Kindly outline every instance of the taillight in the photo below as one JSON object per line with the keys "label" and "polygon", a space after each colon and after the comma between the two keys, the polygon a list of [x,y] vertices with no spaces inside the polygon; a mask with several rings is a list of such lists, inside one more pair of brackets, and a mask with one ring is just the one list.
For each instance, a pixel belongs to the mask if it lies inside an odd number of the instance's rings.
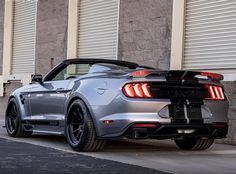
{"label": "taillight", "polygon": [[210,86],[206,86],[208,89],[208,93],[209,91],[210,97],[208,98],[205,99],[212,100],[223,100],[225,99],[225,95],[224,95],[222,87],[209,85]]}
{"label": "taillight", "polygon": [[129,83],[124,85],[122,90],[125,96],[132,98],[152,98],[152,93],[151,95],[150,89],[148,85],[148,83]]}
{"label": "taillight", "polygon": [[224,78],[224,76],[220,74],[208,72],[201,72],[200,75],[203,76],[209,77],[213,80],[223,80]]}
{"label": "taillight", "polygon": [[151,71],[147,70],[139,70],[137,71],[136,71],[131,74],[133,78],[134,77],[145,77],[151,74]]}

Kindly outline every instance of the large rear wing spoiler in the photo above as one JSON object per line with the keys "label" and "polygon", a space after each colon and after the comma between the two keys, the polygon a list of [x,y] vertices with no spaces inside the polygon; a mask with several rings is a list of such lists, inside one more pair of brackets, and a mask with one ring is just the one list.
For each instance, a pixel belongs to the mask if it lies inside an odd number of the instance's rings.
{"label": "large rear wing spoiler", "polygon": [[208,79],[214,81],[220,81],[224,79],[223,75],[215,73],[210,72],[206,72],[188,71],[178,70],[162,71],[152,70],[148,70],[142,69],[144,70],[140,70],[132,72],[130,76],[134,78],[146,77],[155,76],[164,76],[168,79],[180,79],[178,80],[187,79],[195,78],[202,79]]}

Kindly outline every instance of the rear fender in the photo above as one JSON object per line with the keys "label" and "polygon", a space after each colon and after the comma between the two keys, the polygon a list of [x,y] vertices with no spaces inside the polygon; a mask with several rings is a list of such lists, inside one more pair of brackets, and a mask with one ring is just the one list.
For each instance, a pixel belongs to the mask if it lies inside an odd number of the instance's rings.
{"label": "rear fender", "polygon": [[94,126],[95,128],[95,132],[98,138],[99,136],[99,131],[97,125],[97,121],[96,123],[97,119],[96,120],[95,115],[92,109],[92,108],[89,103],[87,99],[83,95],[78,92],[73,92],[75,93],[71,94],[66,103],[65,119],[65,123],[66,123],[68,110],[70,106],[74,101],[78,99],[82,101],[83,101],[87,108],[90,114],[93,121]]}

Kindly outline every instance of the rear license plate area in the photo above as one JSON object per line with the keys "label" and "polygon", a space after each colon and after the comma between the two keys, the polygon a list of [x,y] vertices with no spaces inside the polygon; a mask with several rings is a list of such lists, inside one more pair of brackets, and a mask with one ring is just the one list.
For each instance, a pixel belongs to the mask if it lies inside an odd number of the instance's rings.
{"label": "rear license plate area", "polygon": [[197,104],[171,104],[173,105],[169,105],[169,113],[171,120],[172,123],[188,123],[186,122],[193,123],[203,123],[203,121],[201,109],[201,105]]}
{"label": "rear license plate area", "polygon": [[191,104],[186,106],[187,110],[187,116],[189,120],[190,123],[203,123],[203,121],[201,109],[201,105],[194,105],[196,104],[192,105]]}
{"label": "rear license plate area", "polygon": [[185,117],[185,112],[184,105],[180,104],[181,105],[169,105],[169,114],[172,122],[177,123],[186,123],[187,121]]}

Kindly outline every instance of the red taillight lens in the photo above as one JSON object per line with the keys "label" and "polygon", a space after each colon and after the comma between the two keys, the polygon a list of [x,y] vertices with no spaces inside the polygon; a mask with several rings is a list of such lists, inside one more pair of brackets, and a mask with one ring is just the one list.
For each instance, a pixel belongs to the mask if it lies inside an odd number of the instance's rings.
{"label": "red taillight lens", "polygon": [[210,97],[206,99],[213,100],[223,100],[225,99],[225,95],[224,95],[222,87],[209,85],[210,86],[206,86],[208,89],[208,91],[210,95]]}
{"label": "red taillight lens", "polygon": [[224,76],[220,74],[208,72],[201,72],[200,75],[203,76],[209,77],[213,79],[214,80],[223,80],[224,78]]}
{"label": "red taillight lens", "polygon": [[145,77],[151,74],[152,73],[148,70],[140,70],[133,72],[131,75],[134,77]]}
{"label": "red taillight lens", "polygon": [[134,128],[154,128],[158,126],[158,124],[154,123],[136,123],[138,124],[134,124],[133,127]]}
{"label": "red taillight lens", "polygon": [[133,84],[126,84],[123,88],[123,92],[126,96],[131,97],[135,97],[136,95],[134,89]]}
{"label": "red taillight lens", "polygon": [[132,98],[152,98],[152,96],[149,88],[148,83],[131,83],[124,85],[124,86],[122,90],[125,96]]}

